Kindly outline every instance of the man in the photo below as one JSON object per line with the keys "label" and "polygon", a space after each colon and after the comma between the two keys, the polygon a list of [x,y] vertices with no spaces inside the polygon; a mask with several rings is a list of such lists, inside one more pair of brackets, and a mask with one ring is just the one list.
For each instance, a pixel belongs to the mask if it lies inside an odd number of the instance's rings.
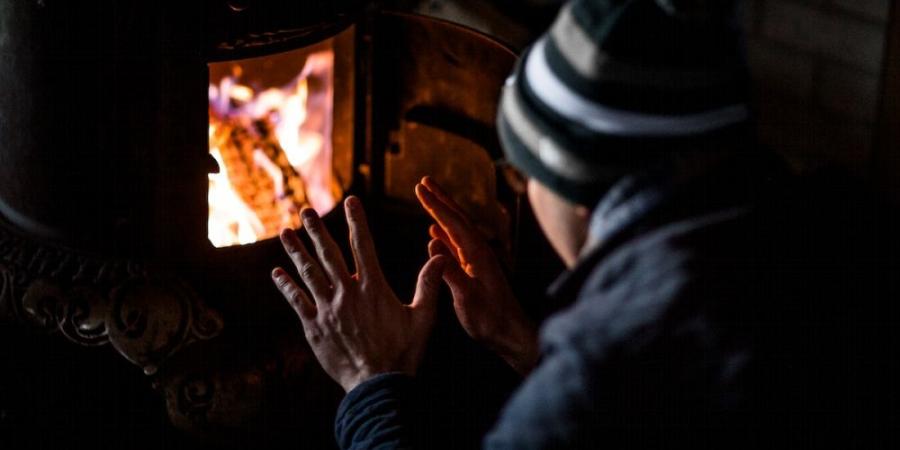
{"label": "man", "polygon": [[896,260],[869,209],[840,201],[847,187],[830,190],[794,186],[775,160],[750,143],[745,71],[729,2],[645,0],[577,0],[565,6],[551,30],[528,51],[505,88],[498,123],[508,161],[525,176],[526,192],[544,233],[570,270],[550,290],[556,298],[573,300],[571,306],[544,322],[539,334],[525,318],[493,254],[449,196],[429,177],[416,186],[417,197],[438,225],[431,227],[430,259],[420,272],[415,297],[408,306],[397,299],[381,274],[359,199],[350,197],[345,204],[357,274],[351,274],[319,218],[309,209],[301,217],[316,249],[315,259],[291,231],[281,237],[309,294],[280,267],[272,277],[300,316],[308,342],[324,368],[348,393],[338,413],[336,434],[341,448],[414,448],[412,382],[434,319],[435,300],[441,279],[450,287],[458,320],[467,331],[526,377],[483,444],[488,448],[570,448],[686,446],[716,448],[887,446],[897,422],[896,316],[887,299],[896,299]]}

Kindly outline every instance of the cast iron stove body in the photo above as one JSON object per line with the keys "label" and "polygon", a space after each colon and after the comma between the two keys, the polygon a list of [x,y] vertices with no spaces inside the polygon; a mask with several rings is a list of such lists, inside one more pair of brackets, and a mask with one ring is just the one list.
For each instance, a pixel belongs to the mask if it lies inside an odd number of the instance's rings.
{"label": "cast iron stove body", "polygon": [[[261,234],[247,244],[213,245],[210,220],[212,176],[232,173],[212,153],[213,97],[236,66],[263,79],[285,67],[292,54],[305,61],[322,49],[331,53],[329,126],[318,126],[318,135],[328,142],[326,188],[335,204],[350,193],[364,197],[387,274],[401,292],[410,290],[416,267],[425,261],[426,219],[416,206],[411,188],[422,175],[432,174],[449,187],[503,249],[511,251],[518,208],[515,197],[498,190],[492,161],[500,155],[493,127],[499,90],[516,57],[504,46],[469,29],[423,17],[384,11],[354,0],[320,2],[209,0],[202,2],[73,2],[35,0],[0,4],[0,308],[7,368],[0,399],[3,429],[49,442],[120,439],[124,436],[154,436],[165,420],[209,443],[260,442],[290,437],[313,448],[329,444],[334,407],[341,394],[319,369],[304,342],[298,321],[267,278],[271,267],[288,264],[276,239]],[[130,432],[93,424],[119,416],[119,406],[144,419]],[[341,208],[322,208],[335,236],[346,236]],[[117,407],[59,427],[93,402]],[[305,88],[310,99],[323,83],[310,75]],[[229,114],[242,104],[235,90],[227,103]],[[80,389],[84,398],[56,401]],[[275,196],[283,200],[295,192],[283,187]],[[165,410],[154,411],[159,394],[165,399]],[[127,408],[120,403],[129,396],[136,398]],[[267,161],[277,161],[278,147]]]}

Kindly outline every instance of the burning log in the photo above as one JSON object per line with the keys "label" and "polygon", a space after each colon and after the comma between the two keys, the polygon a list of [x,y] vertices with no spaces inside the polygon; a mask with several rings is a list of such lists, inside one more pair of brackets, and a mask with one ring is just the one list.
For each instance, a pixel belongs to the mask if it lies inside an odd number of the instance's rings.
{"label": "burning log", "polygon": [[299,227],[299,220],[297,214],[302,208],[309,206],[307,199],[305,182],[298,172],[291,166],[284,151],[271,133],[271,125],[264,120],[254,121],[249,127],[241,124],[238,120],[219,119],[213,135],[210,139],[211,147],[217,148],[224,164],[223,168],[234,190],[240,198],[256,215],[263,228],[256,234],[267,236],[276,235],[281,229]]}
{"label": "burning log", "polygon": [[[210,123],[209,144],[211,153],[221,166],[220,174],[210,176],[210,209],[209,238],[218,247],[255,242],[256,240],[275,236],[284,228],[300,227],[298,213],[301,209],[321,204],[320,199],[323,188],[338,199],[342,192],[335,192],[331,175],[323,176],[318,171],[331,171],[330,165],[323,164],[322,152],[330,149],[330,142],[326,141],[330,128],[321,118],[326,117],[330,120],[332,101],[330,87],[333,56],[324,53],[311,55],[300,75],[287,86],[258,91],[237,81],[243,72],[237,65],[231,75],[210,86]],[[313,73],[323,78],[328,98],[324,104],[327,110],[307,110],[322,105],[322,92],[317,92],[319,104],[311,105],[308,79]]]}

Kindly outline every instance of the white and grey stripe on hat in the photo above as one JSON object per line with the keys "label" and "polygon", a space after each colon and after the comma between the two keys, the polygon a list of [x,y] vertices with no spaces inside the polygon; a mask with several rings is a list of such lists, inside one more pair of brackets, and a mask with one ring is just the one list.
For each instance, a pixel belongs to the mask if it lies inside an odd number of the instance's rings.
{"label": "white and grey stripe on hat", "polygon": [[[581,187],[613,178],[627,168],[621,163],[648,146],[642,144],[673,142],[700,138],[746,124],[750,117],[744,85],[746,70],[738,53],[738,36],[728,23],[687,21],[671,15],[654,0],[576,0],[564,7],[551,29],[529,49],[505,87],[499,110],[499,120],[504,147],[510,160],[557,183],[570,182]],[[689,49],[680,49],[666,36],[644,28],[648,23],[667,33],[685,37]],[[664,52],[653,48],[657,42]]]}

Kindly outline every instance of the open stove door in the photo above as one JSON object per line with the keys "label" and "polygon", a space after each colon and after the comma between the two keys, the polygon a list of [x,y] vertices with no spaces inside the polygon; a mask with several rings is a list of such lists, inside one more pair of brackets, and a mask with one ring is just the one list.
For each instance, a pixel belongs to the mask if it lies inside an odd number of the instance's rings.
{"label": "open stove door", "polygon": [[516,214],[515,198],[498,191],[497,172],[494,163],[502,154],[495,126],[500,89],[516,62],[516,54],[505,45],[483,34],[459,25],[418,15],[384,12],[378,15],[372,26],[372,112],[371,117],[373,191],[387,198],[401,200],[418,208],[412,187],[425,175],[431,175],[446,188],[488,237],[508,244],[510,240],[510,217]]}

